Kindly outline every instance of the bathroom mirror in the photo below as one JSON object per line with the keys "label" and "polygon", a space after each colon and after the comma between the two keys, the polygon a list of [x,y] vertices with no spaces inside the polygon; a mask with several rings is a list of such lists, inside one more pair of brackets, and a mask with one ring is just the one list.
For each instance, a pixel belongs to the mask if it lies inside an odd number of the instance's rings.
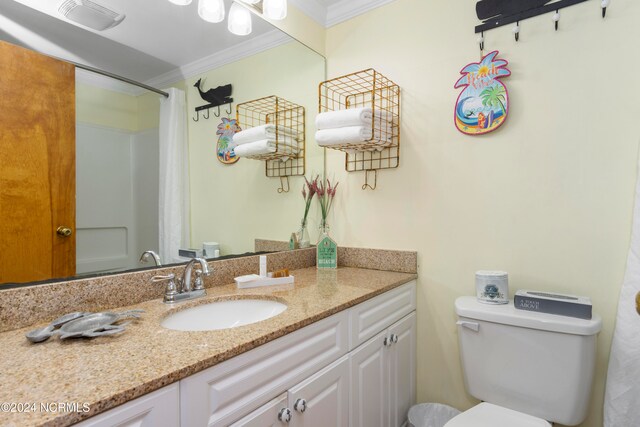
{"label": "bathroom mirror", "polygon": [[[178,6],[166,0],[96,0],[100,4],[127,15],[119,25],[103,31],[89,30],[57,15],[58,2],[42,2],[35,0],[10,0],[0,4],[0,40],[52,56],[87,65],[161,89],[175,87],[185,92],[188,136],[190,248],[202,249],[204,242],[218,242],[221,256],[283,249],[283,244],[256,246],[256,239],[285,242],[299,226],[304,207],[300,192],[304,179],[300,176],[289,177],[288,182],[265,176],[265,162],[242,158],[230,165],[218,160],[219,130],[234,119],[237,104],[273,94],[306,107],[306,176],[324,173],[324,151],[313,143],[313,122],[317,108],[317,86],[325,77],[325,58],[253,14],[253,32],[247,36],[237,36],[227,31],[227,21],[215,25],[198,18],[197,1],[187,6]],[[139,263],[140,254],[147,249],[158,252],[159,226],[158,202],[160,103],[161,95],[91,72],[76,70],[75,87],[75,153],[75,183],[76,217],[70,238],[75,239],[75,277],[152,267],[153,262]],[[195,85],[199,79],[204,90],[231,83],[233,103],[196,114],[195,108],[206,104]],[[31,282],[68,277],[54,274],[13,278],[0,273],[0,284]],[[36,80],[22,89],[26,101],[37,93],[42,82]],[[34,249],[25,252],[24,261],[43,251]],[[1,242],[3,255],[11,250]],[[226,1],[227,12],[232,1]],[[313,238],[313,217],[310,229]]]}

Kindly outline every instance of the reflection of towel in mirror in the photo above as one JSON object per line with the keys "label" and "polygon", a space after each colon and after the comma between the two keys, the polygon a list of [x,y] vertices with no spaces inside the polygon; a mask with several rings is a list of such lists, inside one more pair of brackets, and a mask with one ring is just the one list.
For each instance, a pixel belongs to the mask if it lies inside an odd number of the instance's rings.
{"label": "reflection of towel in mirror", "polygon": [[286,137],[290,139],[297,139],[297,134],[295,130],[284,126],[277,126],[273,124],[264,125],[253,127],[239,132],[234,135],[233,140],[237,145],[240,145],[256,141],[268,139],[275,140],[276,136],[279,141]]}
{"label": "reflection of towel in mirror", "polygon": [[[276,140],[264,139],[263,140],[251,142],[237,146],[234,150],[235,154],[240,157],[243,157],[259,155],[275,153],[276,151]],[[277,146],[277,152],[285,154],[297,154],[298,150],[297,145],[293,139],[289,138],[290,143],[286,143],[283,141],[278,141]]]}
{"label": "reflection of towel in mirror", "polygon": [[[372,119],[374,115],[372,107],[361,107],[350,109],[340,110],[321,113],[316,116],[316,129],[319,130],[348,127],[353,126],[364,126],[372,124]],[[389,112],[381,110],[375,110],[375,117],[376,121],[388,123],[392,122],[392,116]],[[374,127],[384,127],[379,123]]]}
{"label": "reflection of towel in mirror", "polygon": [[391,137],[391,130],[389,125],[386,131],[381,132],[377,128],[373,133],[373,141],[368,141],[372,139],[372,132],[371,125],[367,126],[354,126],[331,129],[318,130],[315,135],[316,142],[320,146],[329,146],[351,144],[361,144],[365,142],[374,142],[381,146],[387,146],[392,142]]}

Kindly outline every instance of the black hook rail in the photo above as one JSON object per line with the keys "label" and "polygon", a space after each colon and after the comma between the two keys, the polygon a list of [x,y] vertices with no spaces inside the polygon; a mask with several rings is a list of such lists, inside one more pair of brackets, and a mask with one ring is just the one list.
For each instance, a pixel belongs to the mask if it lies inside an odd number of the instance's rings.
{"label": "black hook rail", "polygon": [[220,106],[225,105],[229,105],[228,109],[226,112],[228,116],[232,113],[232,109],[231,105],[233,102],[233,98],[228,98],[224,102],[219,104],[215,103],[205,105],[201,106],[195,108],[196,113],[196,117],[191,118],[196,122],[198,122],[200,118],[200,112],[205,111],[206,115],[203,113],[203,119],[209,119],[210,117],[209,109],[213,108],[217,108],[217,112],[213,113],[215,117],[220,117],[221,113]]}
{"label": "black hook rail", "polygon": [[[486,20],[481,24],[475,27],[475,33],[479,33],[521,21],[530,18],[549,13],[587,1],[588,0],[561,0],[543,6],[507,16],[500,16]],[[605,15],[605,8],[603,8],[603,18]]]}

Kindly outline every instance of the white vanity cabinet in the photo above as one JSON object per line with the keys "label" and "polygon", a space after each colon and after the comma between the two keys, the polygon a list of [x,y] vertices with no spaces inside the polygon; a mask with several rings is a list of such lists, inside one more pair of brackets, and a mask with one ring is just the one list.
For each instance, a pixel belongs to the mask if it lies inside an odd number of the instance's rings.
{"label": "white vanity cabinet", "polygon": [[406,424],[407,411],[415,401],[416,334],[416,282],[412,281],[353,307],[295,331],[184,379],[177,383],[132,401],[88,420],[79,425],[97,427],[117,426],[190,427],[266,427],[270,426],[319,427],[398,427]]}
{"label": "white vanity cabinet", "polygon": [[175,383],[136,399],[77,424],[75,426],[84,427],[174,427],[178,426],[180,421],[179,394],[179,383]]}
{"label": "white vanity cabinet", "polygon": [[404,425],[409,407],[415,402],[416,338],[416,294],[415,281],[402,286],[369,300],[350,309],[350,361],[351,381],[350,404],[350,426],[355,427],[394,427]]}
{"label": "white vanity cabinet", "polygon": [[282,426],[286,424],[293,427],[349,427],[349,363],[347,355],[343,357],[301,383],[292,388],[286,393],[260,407],[238,421],[231,425],[231,427],[261,427]]}

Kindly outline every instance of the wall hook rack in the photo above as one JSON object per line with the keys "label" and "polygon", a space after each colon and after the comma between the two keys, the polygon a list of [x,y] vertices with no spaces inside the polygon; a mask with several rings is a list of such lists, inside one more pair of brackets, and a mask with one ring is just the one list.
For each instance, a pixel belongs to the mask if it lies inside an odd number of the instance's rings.
{"label": "wall hook rack", "polygon": [[[372,190],[375,190],[377,186],[377,174],[378,170],[376,169],[372,169],[374,170],[366,170],[365,173],[365,182],[362,186],[362,190],[366,190],[368,188]],[[373,173],[374,182],[373,180],[373,185],[372,187],[369,183],[369,176],[370,172],[374,172]]]}
{"label": "wall hook rack", "polygon": [[[478,19],[484,21],[475,27],[475,33],[479,33],[521,21],[544,14],[550,13],[555,11],[559,18],[559,10],[568,7],[582,3],[589,0],[561,0],[550,3],[551,0],[505,0],[500,2],[496,2],[492,0],[481,0],[476,3],[476,12]],[[610,5],[610,0],[602,0],[601,3],[603,19],[606,14],[606,8]]]}
{"label": "wall hook rack", "polygon": [[[280,176],[280,186],[277,191],[281,194],[283,193],[287,193],[290,191],[290,187],[289,176]],[[285,185],[286,182],[286,187]]]}
{"label": "wall hook rack", "polygon": [[202,79],[199,79],[194,85],[197,89],[202,99],[209,103],[195,108],[196,116],[192,119],[196,122],[200,121],[200,111],[206,111],[206,117],[203,112],[203,119],[209,119],[210,116],[209,109],[213,108],[217,108],[217,112],[213,113],[215,117],[220,117],[221,113],[220,106],[229,104],[229,111],[231,111],[231,105],[233,102],[233,98],[231,98],[232,90],[232,85],[229,84],[204,91],[202,88]]}
{"label": "wall hook rack", "polygon": [[610,3],[610,0],[602,0],[601,2],[602,14],[602,18],[605,18],[606,16],[606,10]]}

